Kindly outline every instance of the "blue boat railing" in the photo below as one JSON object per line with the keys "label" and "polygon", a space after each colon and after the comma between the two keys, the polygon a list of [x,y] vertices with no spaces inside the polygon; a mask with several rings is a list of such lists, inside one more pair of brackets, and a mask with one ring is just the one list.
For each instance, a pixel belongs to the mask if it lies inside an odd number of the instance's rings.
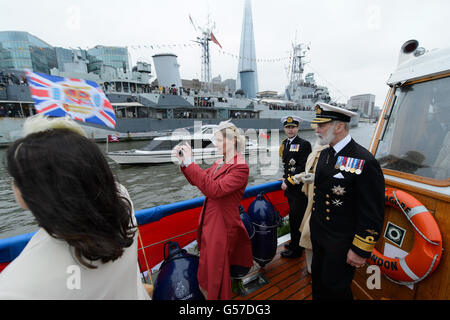
{"label": "blue boat railing", "polygon": [[[169,216],[178,212],[195,208],[202,206],[205,198],[202,197],[192,199],[178,202],[135,211],[135,216],[139,226],[158,221],[165,217]],[[37,231],[34,232],[20,235],[4,239],[0,239],[0,263],[12,262],[22,251],[28,242]],[[247,187],[243,195],[243,199],[249,198],[257,195],[262,192],[268,192],[280,190],[281,186],[281,180],[249,187]]]}

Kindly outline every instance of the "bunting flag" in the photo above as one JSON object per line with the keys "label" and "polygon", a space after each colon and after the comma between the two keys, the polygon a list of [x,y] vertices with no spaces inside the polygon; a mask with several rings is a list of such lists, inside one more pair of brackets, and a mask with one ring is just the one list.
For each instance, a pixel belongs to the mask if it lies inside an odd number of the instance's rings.
{"label": "bunting flag", "polygon": [[42,113],[49,116],[58,117],[68,116],[75,120],[103,125],[111,128],[115,128],[116,122],[114,110],[101,88],[97,83],[93,81],[55,76],[25,70],[31,94],[34,101],[37,113]]}
{"label": "bunting flag", "polygon": [[222,47],[218,41],[215,37],[211,31],[210,37],[212,42],[216,43],[222,50]]}
{"label": "bunting flag", "polygon": [[[196,44],[188,43],[180,43],[176,44],[160,44],[138,45],[132,45],[126,46],[127,49],[140,50],[147,49],[156,50],[162,48],[176,48],[183,49],[188,48],[201,47],[201,44],[197,43]],[[223,55],[227,55],[236,59],[245,60],[249,60],[259,62],[268,62],[270,63],[283,61],[292,60],[292,57],[269,58],[253,59],[246,57],[244,57],[222,50],[222,47],[212,32],[210,34],[210,40],[219,46],[220,48],[218,52]],[[47,48],[39,47],[28,47],[28,50],[32,51],[39,50],[43,51]],[[17,49],[23,51],[27,49],[27,48],[20,47]],[[87,46],[86,49],[79,49],[85,51],[89,49]],[[114,47],[107,47],[110,48],[114,50]]]}

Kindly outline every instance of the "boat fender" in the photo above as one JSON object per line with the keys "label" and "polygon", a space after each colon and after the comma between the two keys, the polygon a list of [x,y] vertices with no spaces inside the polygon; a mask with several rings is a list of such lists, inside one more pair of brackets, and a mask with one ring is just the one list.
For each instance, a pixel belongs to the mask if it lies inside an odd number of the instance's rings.
{"label": "boat fender", "polygon": [[255,260],[262,268],[271,261],[276,254],[277,246],[277,228],[281,225],[282,219],[279,213],[268,199],[264,193],[260,193],[248,208],[248,214],[250,217],[256,233],[252,239],[252,248],[254,261]]}
{"label": "boat fender", "polygon": [[[153,300],[203,300],[205,299],[200,290],[197,278],[197,274],[199,262],[199,257],[188,253],[185,250],[180,248],[177,242],[171,242],[171,241],[164,244],[164,260],[160,268],[155,284],[153,296]],[[168,248],[168,255],[166,258],[166,245]]]}
{"label": "boat fender", "polygon": [[249,236],[250,240],[252,240],[255,234],[255,229],[249,216],[242,206],[240,204],[239,208],[240,216],[246,230]]}
{"label": "boat fender", "polygon": [[415,237],[413,249],[403,258],[391,258],[385,256],[375,249],[373,249],[370,259],[368,261],[369,264],[379,266],[382,273],[390,280],[396,283],[404,285],[414,284],[424,279],[436,269],[441,259],[443,248],[442,236],[437,223],[431,214],[422,203],[412,196],[404,191],[391,188],[385,188],[385,204],[400,210],[404,213],[406,217],[415,229]]}

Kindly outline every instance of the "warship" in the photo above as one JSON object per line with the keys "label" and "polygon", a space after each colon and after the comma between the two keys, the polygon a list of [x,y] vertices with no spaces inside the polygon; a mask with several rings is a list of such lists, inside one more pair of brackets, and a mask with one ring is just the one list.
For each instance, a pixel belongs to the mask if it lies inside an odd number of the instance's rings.
{"label": "warship", "polygon": [[[112,130],[96,125],[82,123],[91,139],[104,140],[111,134],[121,137],[141,139],[151,138],[163,132],[193,126],[194,121],[200,121],[205,125],[215,125],[222,121],[230,119],[241,129],[278,130],[282,128],[280,119],[286,116],[293,115],[303,119],[299,130],[311,130],[310,120],[314,118],[314,107],[318,102],[333,103],[327,87],[317,85],[312,72],[303,77],[306,51],[304,44],[293,44],[290,62],[290,80],[284,94],[279,95],[274,91],[270,96],[258,92],[258,85],[254,36],[250,1],[246,0],[244,8],[240,56],[235,90],[227,86],[218,89],[211,80],[210,41],[221,46],[213,34],[214,25],[209,24],[205,27],[195,26],[190,16],[192,25],[201,32],[195,41],[202,48],[201,63],[202,76],[200,80],[181,80],[177,55],[173,53],[157,53],[152,56],[156,78],[150,62],[138,61],[131,69],[128,47],[95,46],[89,50],[54,47],[27,32],[15,31],[0,31],[0,145],[5,145],[20,137],[24,119],[36,113],[24,71],[25,69],[62,77],[94,81],[100,85],[114,109],[116,117],[116,127]],[[358,125],[358,117],[352,121],[351,126]]]}
{"label": "warship", "polygon": [[[289,115],[295,115],[303,119],[301,130],[311,129],[310,122],[314,115],[314,106],[319,102],[331,102],[327,87],[315,85],[314,74],[308,73],[303,80],[302,70],[296,67],[303,65],[302,56],[294,55],[292,59],[293,70],[291,80],[286,89],[285,96],[249,98],[238,92],[212,92],[200,87],[189,88],[172,85],[182,80],[171,77],[165,82],[173,84],[164,86],[151,81],[152,77],[151,64],[139,60],[130,72],[104,65],[99,74],[91,73],[70,73],[61,71],[55,68],[50,71],[52,75],[96,81],[101,87],[114,108],[116,116],[116,127],[114,131],[97,125],[82,123],[90,137],[96,139],[105,139],[107,135],[112,133],[138,137],[151,135],[151,133],[193,126],[194,121],[200,121],[204,124],[215,124],[231,118],[237,126],[243,129],[281,129],[280,118]],[[24,72],[19,70],[0,70],[0,143],[8,143],[19,137],[24,118],[35,114],[34,104]],[[159,67],[159,59],[169,60],[174,68],[179,69],[175,54],[160,54],[154,56],[155,66]],[[157,75],[158,80],[166,74],[175,73],[169,68],[156,69],[163,73]],[[87,64],[79,59],[76,64]],[[358,125],[358,119],[354,119],[353,125]]]}

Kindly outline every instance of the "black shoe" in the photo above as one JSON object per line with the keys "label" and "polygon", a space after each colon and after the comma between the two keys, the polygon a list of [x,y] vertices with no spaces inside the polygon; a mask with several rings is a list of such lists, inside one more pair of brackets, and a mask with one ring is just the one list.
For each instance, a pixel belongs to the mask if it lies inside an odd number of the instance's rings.
{"label": "black shoe", "polygon": [[289,250],[282,251],[280,255],[284,258],[298,258],[302,256],[303,252],[303,250],[301,249],[293,250],[287,249]]}

